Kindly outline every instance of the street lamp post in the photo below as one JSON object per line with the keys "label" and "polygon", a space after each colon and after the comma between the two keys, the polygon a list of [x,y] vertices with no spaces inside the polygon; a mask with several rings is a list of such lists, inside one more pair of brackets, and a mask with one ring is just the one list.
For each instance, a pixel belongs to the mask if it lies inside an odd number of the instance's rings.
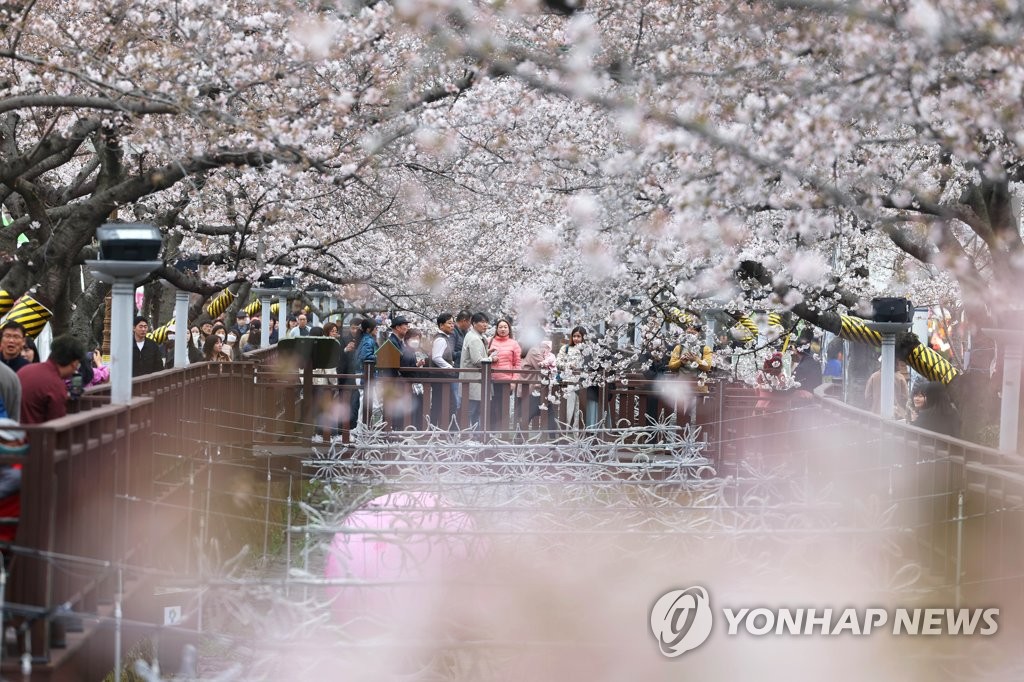
{"label": "street lamp post", "polygon": [[182,368],[188,366],[188,315],[189,291],[175,290],[175,323],[174,368]]}
{"label": "street lamp post", "polygon": [[260,348],[269,347],[270,329],[272,298],[276,290],[267,288],[257,288],[252,291],[260,300],[260,307],[261,311],[265,311],[264,317],[266,322],[261,325]]}
{"label": "street lamp post", "polygon": [[912,304],[906,298],[877,298],[872,300],[873,314],[873,321],[867,323],[867,327],[881,335],[881,382],[880,393],[882,418],[892,420],[895,416],[894,394],[895,374],[895,342],[898,334],[907,332],[910,328],[913,312]]}
{"label": "street lamp post", "polygon": [[[260,286],[253,289],[253,294],[260,298],[262,311],[266,321],[261,327],[260,347],[265,348],[270,346],[270,327],[272,300],[276,295],[279,299],[279,317],[284,309],[283,299],[285,279],[280,277],[265,277],[260,280]],[[279,325],[279,342],[282,338],[280,331],[281,327]]]}
{"label": "street lamp post", "polygon": [[111,404],[129,404],[131,399],[132,361],[133,357],[130,336],[134,311],[134,292],[136,284],[162,265],[162,261],[156,260],[162,243],[160,232],[155,226],[142,224],[106,224],[97,229],[97,238],[100,243],[99,259],[86,261],[86,265],[98,280],[112,284],[111,345]]}
{"label": "street lamp post", "polygon": [[882,337],[881,354],[881,385],[880,389],[881,409],[881,416],[885,419],[894,419],[895,415],[894,387],[895,381],[895,343],[897,335],[907,331],[909,327],[908,323],[894,322],[868,322],[867,326],[872,330],[879,333]]}

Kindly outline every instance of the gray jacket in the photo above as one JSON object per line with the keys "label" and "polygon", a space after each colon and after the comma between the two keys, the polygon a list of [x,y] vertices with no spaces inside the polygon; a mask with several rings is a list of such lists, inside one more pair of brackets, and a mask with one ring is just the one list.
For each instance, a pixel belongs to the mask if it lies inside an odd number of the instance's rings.
{"label": "gray jacket", "polygon": [[16,373],[4,364],[0,362],[0,400],[3,404],[8,417],[16,422],[20,422],[21,385]]}
{"label": "gray jacket", "polygon": [[[480,369],[483,359],[489,356],[484,338],[476,330],[471,328],[466,335],[461,355],[460,368]],[[482,385],[478,380],[468,384],[468,399],[478,401],[482,399]],[[479,372],[467,372],[463,374],[464,378],[472,380],[481,378]]]}

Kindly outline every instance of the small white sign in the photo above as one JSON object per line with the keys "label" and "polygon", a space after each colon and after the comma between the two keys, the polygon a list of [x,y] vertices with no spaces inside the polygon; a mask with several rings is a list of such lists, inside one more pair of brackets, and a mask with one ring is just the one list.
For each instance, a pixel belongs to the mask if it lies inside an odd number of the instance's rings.
{"label": "small white sign", "polygon": [[181,621],[182,615],[182,610],[181,606],[170,606],[164,608],[164,625],[176,625]]}

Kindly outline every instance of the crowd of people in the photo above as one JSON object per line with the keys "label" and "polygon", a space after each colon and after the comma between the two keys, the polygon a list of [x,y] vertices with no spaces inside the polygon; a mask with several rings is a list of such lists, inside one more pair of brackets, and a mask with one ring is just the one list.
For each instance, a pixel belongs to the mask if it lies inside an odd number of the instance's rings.
{"label": "crowd of people", "polygon": [[[586,330],[581,327],[574,328],[556,356],[551,338],[541,338],[525,350],[516,338],[512,320],[504,316],[494,321],[483,311],[438,314],[431,331],[414,328],[408,318],[399,315],[386,324],[373,317],[352,319],[347,331],[332,323],[324,325],[322,334],[339,339],[343,348],[336,372],[355,384],[349,409],[351,415],[362,415],[367,406],[363,380],[366,362],[372,360],[374,378],[436,379],[429,415],[422,414],[423,383],[413,383],[408,412],[415,424],[427,415],[431,424],[444,426],[463,410],[464,401],[470,427],[475,428],[482,422],[483,384],[481,377],[484,364],[489,363],[491,372],[490,419],[492,424],[503,423],[501,410],[525,410],[530,420],[546,413],[545,428],[556,429],[556,404],[565,400],[567,427],[573,428],[596,423],[596,405],[587,419],[581,405],[580,394],[589,395],[593,388],[584,381],[588,360],[584,352]],[[371,410],[380,410],[387,396],[385,387],[383,397],[374,395]],[[384,360],[390,354],[380,352],[386,346],[393,350],[395,362]],[[321,334],[319,328],[313,328],[311,335]],[[313,439],[324,439],[319,433]]]}
{"label": "crowd of people", "polygon": [[[366,360],[375,360],[375,377],[413,379],[410,413],[416,423],[449,424],[466,404],[469,425],[480,425],[483,399],[480,373],[485,362],[491,368],[490,424],[504,423],[503,409],[533,420],[544,415],[543,428],[556,429],[557,405],[564,403],[564,428],[588,428],[598,423],[600,379],[585,327],[575,327],[563,337],[532,337],[526,349],[516,337],[512,320],[504,316],[493,321],[487,313],[464,310],[456,314],[441,313],[428,329],[417,328],[402,314],[388,320],[373,316],[352,318],[345,327],[329,321],[319,326],[302,310],[288,318],[284,338],[323,336],[338,339],[342,349],[336,371],[339,384],[354,384],[347,412],[361,416],[366,408],[362,377]],[[675,377],[686,379],[694,395],[706,394],[708,384],[719,378],[744,379],[758,390],[758,412],[767,412],[772,403],[791,396],[806,397],[825,380],[840,379],[842,355],[834,343],[828,348],[827,363],[822,367],[820,339],[807,329],[790,343],[766,344],[756,352],[733,354],[722,349],[735,345],[725,334],[710,344],[699,319],[688,317],[675,332],[668,332],[669,344],[659,336],[640,354],[636,368],[652,384]],[[190,326],[186,341],[188,362],[229,362],[261,346],[262,321],[240,309],[230,327],[222,317]],[[894,385],[898,416],[916,425],[950,435],[959,435],[957,412],[941,387],[920,382],[911,393],[902,364]],[[15,321],[4,324],[0,352],[0,366],[12,371],[0,376],[0,394],[8,418],[22,412],[12,394],[23,367],[41,363],[35,343]],[[138,315],[133,324],[133,377],[173,367],[175,341],[172,330],[161,344],[153,340],[148,319]],[[84,387],[109,381],[109,369],[95,346],[78,353],[75,371],[62,379],[71,398]],[[662,418],[673,400],[652,387],[647,398],[647,417]],[[869,408],[880,411],[880,371],[869,379],[864,394]],[[423,415],[424,382],[432,385],[429,415]],[[268,319],[270,344],[280,339],[276,318]],[[28,409],[31,416],[58,414],[50,409]],[[394,362],[382,362],[381,347],[391,352]],[[741,366],[752,359],[758,364],[744,371]],[[381,396],[374,396],[374,408],[380,410]],[[337,435],[336,425],[324,433]]]}

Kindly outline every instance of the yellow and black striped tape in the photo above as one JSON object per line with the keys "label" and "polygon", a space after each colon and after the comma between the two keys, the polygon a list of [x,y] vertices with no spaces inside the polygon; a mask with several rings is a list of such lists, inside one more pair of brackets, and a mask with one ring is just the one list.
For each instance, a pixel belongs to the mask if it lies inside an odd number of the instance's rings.
{"label": "yellow and black striped tape", "polygon": [[0,290],[0,317],[10,310],[14,304],[15,299],[7,290]]}
{"label": "yellow and black striped tape", "polygon": [[841,329],[839,336],[845,339],[857,342],[868,344],[876,347],[880,347],[882,342],[882,338],[881,334],[870,329],[866,324],[864,320],[857,318],[843,315],[841,318]]}
{"label": "yellow and black striped tape", "polygon": [[175,319],[173,317],[170,321],[152,330],[147,334],[147,338],[151,339],[157,343],[161,344],[167,341],[168,335],[175,323]]}
{"label": "yellow and black striped tape", "polygon": [[36,337],[42,330],[52,316],[52,312],[41,303],[29,294],[24,294],[10,310],[3,321],[15,321],[23,326],[28,337]]}
{"label": "yellow and black striped tape", "polygon": [[206,312],[210,317],[215,318],[223,313],[235,298],[235,294],[226,289],[219,294],[207,305]]}
{"label": "yellow and black striped tape", "polygon": [[[262,303],[260,299],[256,299],[245,307],[244,310],[250,317],[261,314]],[[271,303],[271,316],[276,315],[279,309],[278,303]]]}
{"label": "yellow and black striped tape", "polygon": [[916,371],[930,381],[937,381],[948,385],[960,373],[953,365],[940,354],[931,348],[920,343],[910,351],[906,362]]}
{"label": "yellow and black striped tape", "polygon": [[686,312],[676,307],[673,307],[668,310],[668,314],[666,317],[669,321],[677,324],[681,326],[685,326],[693,321],[693,316]]}
{"label": "yellow and black striped tape", "polygon": [[776,312],[773,312],[768,314],[768,321],[769,325],[779,326],[783,326],[783,320],[782,315]]}
{"label": "yellow and black striped tape", "polygon": [[759,331],[755,322],[747,315],[743,315],[738,320],[734,328],[741,327],[746,331],[746,335],[739,338],[744,342],[747,342],[757,337]]}

